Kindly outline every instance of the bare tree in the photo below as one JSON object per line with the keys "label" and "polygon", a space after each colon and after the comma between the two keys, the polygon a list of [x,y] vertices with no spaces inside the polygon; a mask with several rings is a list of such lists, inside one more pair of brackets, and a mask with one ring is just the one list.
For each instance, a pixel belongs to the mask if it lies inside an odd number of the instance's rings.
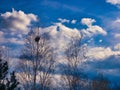
{"label": "bare tree", "polygon": [[95,78],[93,79],[92,84],[91,90],[111,90],[110,83],[110,81],[106,78],[102,75],[104,74],[100,74]]}
{"label": "bare tree", "polygon": [[24,88],[27,90],[45,90],[50,88],[51,78],[52,80],[52,75],[54,71],[55,65],[55,61],[53,57],[54,53],[53,54],[53,49],[49,44],[49,35],[48,33],[44,33],[40,34],[37,32],[31,32],[26,39],[25,49],[24,47],[23,52],[23,54],[21,56],[21,60],[22,58],[20,67],[21,69],[21,73],[18,75],[20,76],[22,81],[24,84]]}
{"label": "bare tree", "polygon": [[66,64],[63,70],[63,73],[66,75],[62,76],[62,80],[65,84],[69,90],[80,90],[82,86],[86,85],[84,84],[85,80],[81,78],[82,76],[82,69],[81,67],[83,63],[83,61],[85,58],[85,49],[86,49],[84,45],[81,44],[82,37],[80,36],[75,36],[77,37],[72,37],[70,43],[68,45],[66,50],[65,51]]}

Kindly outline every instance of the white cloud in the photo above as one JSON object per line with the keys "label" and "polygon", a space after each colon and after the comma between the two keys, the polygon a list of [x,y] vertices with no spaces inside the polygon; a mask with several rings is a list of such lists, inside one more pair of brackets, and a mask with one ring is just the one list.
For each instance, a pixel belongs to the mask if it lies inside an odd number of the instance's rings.
{"label": "white cloud", "polygon": [[93,41],[94,39],[92,37],[91,39],[87,41],[89,43]]}
{"label": "white cloud", "polygon": [[100,39],[99,42],[102,42],[104,40]]}
{"label": "white cloud", "polygon": [[[99,34],[106,35],[107,33],[107,32],[103,30],[100,26],[94,25],[91,24],[96,21],[93,19],[88,18],[84,18],[81,20],[82,24],[84,24],[88,26],[88,28],[83,30],[84,29],[80,30],[79,30],[75,28],[71,28],[66,26],[61,23],[63,22],[59,23],[53,23],[55,24],[45,28],[40,28],[40,32],[48,32],[50,35],[52,42],[51,46],[58,48],[59,50],[63,50],[67,45],[68,42],[70,41],[71,37],[79,37],[77,38],[81,37],[81,33],[85,36],[91,36]],[[100,42],[102,42],[101,39]]]}
{"label": "white cloud", "polygon": [[88,28],[87,29],[83,29],[81,30],[84,36],[90,36],[90,37],[97,34],[107,35],[107,32],[101,27],[97,25],[91,25],[95,22],[97,22],[93,19],[89,18],[83,18],[81,21],[81,22],[83,25],[87,25]]}
{"label": "white cloud", "polygon": [[59,31],[63,34],[68,38],[72,38],[70,37],[78,35],[79,37],[80,33],[79,30],[75,28],[74,29],[67,27],[64,25],[60,23],[56,23],[55,26],[59,27]]}
{"label": "white cloud", "polygon": [[11,38],[6,40],[8,41],[7,42],[15,44],[18,44],[23,45],[24,44],[24,40],[19,40],[16,38]]}
{"label": "white cloud", "polygon": [[115,45],[114,48],[118,50],[120,50],[120,43],[119,43]]}
{"label": "white cloud", "polygon": [[40,31],[41,32],[49,32],[49,33],[51,37],[51,43],[52,41],[51,46],[52,46],[56,48],[61,51],[62,50],[66,47],[72,36],[73,37],[79,37],[77,38],[81,37],[80,31],[78,29],[74,28],[74,29],[67,27],[61,23],[56,23],[53,25],[45,28],[41,28]]}
{"label": "white cloud", "polygon": [[120,0],[107,0],[106,2],[110,3],[114,5],[120,4]]}
{"label": "white cloud", "polygon": [[83,25],[87,25],[89,27],[90,25],[91,27],[93,23],[96,22],[95,19],[87,18],[83,18],[81,21],[81,22]]}
{"label": "white cloud", "polygon": [[[61,23],[56,23],[55,24],[48,27],[42,28],[40,28],[40,32],[42,33],[43,32],[47,32],[49,33],[51,38],[51,43],[52,41],[51,46],[52,46],[59,49],[59,50],[63,50],[67,45],[71,38],[72,37],[76,37],[80,38],[81,37],[81,33],[85,34],[83,35],[86,36],[92,36],[98,34],[106,35],[107,33],[107,32],[103,30],[100,26],[95,25],[91,25],[94,23],[92,22],[97,22],[93,19],[89,18],[84,18],[81,20],[82,24],[86,25],[89,27],[86,29],[79,30],[75,28],[71,28],[66,26],[62,24],[64,22],[69,22],[69,20],[65,19],[63,19],[59,18],[60,21],[61,19]],[[6,42],[4,43],[9,42],[15,44],[15,43],[17,44],[21,44],[21,45],[25,43],[22,40],[22,36],[26,30],[27,28],[28,30],[28,26],[30,26],[32,21],[37,21],[37,19],[36,15],[32,14],[26,14],[22,11],[14,11],[10,12],[6,12],[5,14],[1,14],[1,16],[5,22],[4,21],[5,25],[7,23],[7,24],[11,22],[10,26],[8,25],[8,26],[3,28],[5,34],[10,36],[10,38],[6,38],[4,35],[3,38],[0,39],[0,42]],[[12,22],[15,22],[21,25],[21,26],[21,27],[15,24],[15,26]],[[77,20],[72,20],[72,23],[75,23],[76,21]],[[3,32],[0,32],[0,34],[3,34]],[[9,18],[13,17],[12,18],[12,19]],[[21,33],[18,32],[21,31]],[[25,17],[25,21],[24,19]],[[8,22],[6,21],[10,21]],[[1,23],[0,25],[2,25]],[[24,24],[22,25],[20,24]]]}
{"label": "white cloud", "polygon": [[120,0],[106,0],[106,2],[116,6],[116,7],[120,9]]}
{"label": "white cloud", "polygon": [[120,23],[120,18],[116,19],[118,20],[115,20],[116,23]]}
{"label": "white cloud", "polygon": [[12,12],[7,12],[0,15],[0,29],[1,27],[0,34],[0,42],[3,43],[8,43],[19,44],[23,44],[22,37],[24,35],[28,33],[29,31],[29,25],[30,27],[32,22],[37,22],[37,16],[33,14],[26,14],[22,11],[21,10],[17,11],[13,9]]}
{"label": "white cloud", "polygon": [[[109,26],[112,26],[110,28],[115,29],[119,31],[120,30],[120,18],[117,18],[116,20],[109,21],[108,25],[109,24]],[[109,28],[109,27],[108,28]]]}
{"label": "white cloud", "polygon": [[97,34],[107,35],[107,32],[100,27],[96,25],[95,26],[91,26],[86,29],[83,29],[81,30],[84,36],[89,36],[90,37]]}
{"label": "white cloud", "polygon": [[116,38],[120,38],[120,34],[115,34],[114,37]]}
{"label": "white cloud", "polygon": [[0,19],[1,19],[0,25],[2,29],[7,29],[13,31],[26,33],[28,30],[28,26],[30,26],[32,21],[36,22],[37,20],[37,16],[33,14],[26,14],[22,11],[21,10],[17,11],[16,12],[13,8],[12,12],[7,12],[3,14],[0,15]]}
{"label": "white cloud", "polygon": [[3,31],[0,31],[0,43],[1,43],[5,42],[4,33]]}
{"label": "white cloud", "polygon": [[3,36],[4,34],[1,30],[0,32],[0,36]]}
{"label": "white cloud", "polygon": [[78,21],[76,20],[72,20],[71,23],[74,24]]}
{"label": "white cloud", "polygon": [[59,18],[57,19],[62,23],[69,23],[70,21],[70,20]]}
{"label": "white cloud", "polygon": [[105,27],[109,32],[109,38],[105,38],[110,40],[107,40],[112,44],[114,44],[115,42],[115,44],[120,42],[119,37],[120,39],[120,18],[118,18],[119,16],[115,16],[118,17],[115,19],[109,19],[105,21]]}
{"label": "white cloud", "polygon": [[86,56],[90,58],[98,60],[103,59],[105,59],[111,56],[116,55],[120,55],[120,51],[115,51],[113,50],[109,47],[106,48],[102,47],[92,47],[94,48],[89,48],[87,53]]}

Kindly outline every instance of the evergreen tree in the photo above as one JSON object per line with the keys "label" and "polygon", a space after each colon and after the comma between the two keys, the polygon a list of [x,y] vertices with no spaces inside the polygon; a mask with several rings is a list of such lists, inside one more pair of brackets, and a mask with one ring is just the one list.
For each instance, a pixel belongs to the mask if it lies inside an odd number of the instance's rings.
{"label": "evergreen tree", "polygon": [[10,79],[7,78],[8,71],[9,67],[8,69],[8,65],[7,61],[2,61],[4,60],[0,59],[0,90],[13,90],[17,87],[19,83],[16,78],[14,70],[10,75]]}
{"label": "evergreen tree", "polygon": [[4,63],[2,59],[0,59],[0,90],[5,90],[5,83],[4,85],[5,78],[8,72],[8,63],[5,61]]}
{"label": "evergreen tree", "polygon": [[6,79],[7,81],[6,86],[7,90],[14,90],[17,86],[19,83],[16,78],[14,70],[10,75],[11,75],[10,81],[7,77]]}

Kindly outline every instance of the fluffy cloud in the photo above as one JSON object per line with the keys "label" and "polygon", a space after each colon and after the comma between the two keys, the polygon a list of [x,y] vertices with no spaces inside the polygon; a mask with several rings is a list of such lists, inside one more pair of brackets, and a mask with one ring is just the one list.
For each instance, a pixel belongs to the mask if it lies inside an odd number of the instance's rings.
{"label": "fluffy cloud", "polygon": [[82,32],[84,36],[92,36],[96,34],[108,35],[107,34],[107,32],[101,27],[97,25],[91,25],[95,22],[97,22],[93,19],[89,18],[83,18],[81,21],[82,24],[87,26],[89,28],[85,29],[82,29]]}
{"label": "fluffy cloud", "polygon": [[57,19],[62,23],[69,23],[70,21],[70,20],[59,18]]}
{"label": "fluffy cloud", "polygon": [[[57,52],[62,52],[67,46],[71,38],[72,37],[76,37],[80,38],[81,37],[81,33],[82,33],[87,36],[92,36],[97,34],[101,34],[105,35],[108,33],[105,31],[100,27],[96,25],[92,25],[93,21],[94,23],[95,21],[94,19],[84,18],[84,20],[83,18],[81,22],[83,22],[81,23],[88,26],[88,28],[84,30],[79,30],[75,28],[71,28],[66,26],[61,23],[55,23],[54,25],[44,28],[40,28],[40,32],[48,32],[51,38],[51,44],[50,42],[51,46],[54,46],[52,47],[56,48]],[[116,55],[114,54],[118,53],[113,51],[109,48],[98,47],[96,48],[89,48],[91,49],[87,51],[89,51],[87,54],[87,56],[91,57],[95,59],[103,59],[112,55]],[[88,34],[84,33],[85,30]],[[102,40],[98,41],[101,42],[102,42]],[[97,52],[97,56],[96,54]]]}
{"label": "fluffy cloud", "polygon": [[103,59],[105,59],[111,56],[116,55],[120,55],[120,51],[115,51],[113,50],[109,47],[106,48],[102,47],[92,47],[94,48],[89,48],[87,53],[86,56],[90,58],[98,60]]}
{"label": "fluffy cloud", "polygon": [[4,33],[3,31],[0,31],[0,43],[1,43],[5,42]]}
{"label": "fluffy cloud", "polygon": [[[71,38],[71,37],[75,37],[79,38],[81,37],[81,33],[85,36],[92,36],[98,34],[106,35],[107,33],[107,32],[103,30],[100,26],[96,25],[93,25],[94,22],[97,22],[93,19],[89,18],[83,18],[81,21],[82,24],[87,25],[88,28],[86,29],[79,30],[75,28],[71,28],[64,25],[63,26],[63,22],[69,22],[69,20],[65,19],[63,19],[59,18],[60,21],[61,19],[61,23],[55,23],[52,25],[44,28],[40,28],[40,31],[41,33],[45,32],[49,33],[49,34],[51,38],[51,42],[53,43],[50,43],[51,45],[52,46],[58,49],[58,50],[62,50],[66,47],[69,42]],[[0,42],[9,42],[15,44],[21,44],[21,45],[25,43],[22,40],[22,36],[26,31],[27,29],[28,31],[28,26],[30,26],[32,21],[36,22],[37,20],[37,16],[33,14],[26,14],[22,11],[14,11],[14,10],[11,12],[6,12],[5,14],[1,14],[1,18],[2,17],[4,22],[1,24],[0,25],[1,26],[2,26],[2,32],[1,30],[0,34],[2,37],[1,39],[0,37]],[[11,24],[5,27],[3,26],[1,25],[4,23],[7,25],[6,23],[10,23]],[[75,23],[76,21],[77,20],[72,20],[71,23]],[[6,38],[6,35],[9,35],[9,38]],[[20,24],[21,27],[20,28],[17,24]],[[15,22],[16,24],[14,24]],[[10,19],[11,18],[13,19]]]}
{"label": "fluffy cloud", "polygon": [[13,8],[12,12],[7,12],[3,14],[0,15],[1,22],[0,23],[0,27],[3,29],[7,29],[13,31],[26,33],[28,29],[28,26],[30,26],[32,21],[36,21],[35,22],[37,21],[37,16],[33,14],[26,14],[22,11],[21,10],[19,11],[15,11]]}
{"label": "fluffy cloud", "polygon": [[74,24],[78,21],[77,20],[73,20],[75,19],[71,20],[66,19],[58,18],[58,20],[62,23],[69,23]]}
{"label": "fluffy cloud", "polygon": [[76,20],[72,20],[71,23],[74,24],[78,21]]}
{"label": "fluffy cloud", "polygon": [[120,50],[120,43],[119,43],[115,45],[114,48],[118,50]]}
{"label": "fluffy cloud", "polygon": [[102,42],[104,40],[100,39],[99,42]]}
{"label": "fluffy cloud", "polygon": [[107,0],[106,2],[110,3],[114,5],[120,5],[120,0]]}
{"label": "fluffy cloud", "polygon": [[22,11],[21,10],[17,11],[16,12],[13,8],[12,12],[7,12],[0,15],[0,29],[1,27],[0,34],[0,42],[3,43],[8,43],[19,44],[23,44],[22,37],[22,35],[24,35],[28,33],[29,31],[29,25],[30,27],[32,22],[37,22],[37,16],[33,14],[26,14]]}
{"label": "fluffy cloud", "polygon": [[[85,36],[91,36],[99,34],[106,35],[107,33],[107,32],[103,30],[100,26],[95,25],[91,25],[96,21],[93,19],[87,18],[83,18],[81,21],[81,23],[88,26],[88,28],[86,29],[79,30],[76,28],[72,28],[65,26],[62,22],[58,23],[53,23],[55,24],[48,27],[42,28],[40,28],[40,32],[43,32],[41,33],[45,32],[49,33],[49,34],[51,38],[51,43],[52,41],[51,46],[52,46],[58,49],[58,50],[62,50],[66,47],[69,42],[71,38],[72,37],[76,37],[80,38],[81,37],[81,33]],[[102,40],[99,41],[102,42]]]}
{"label": "fluffy cloud", "polygon": [[96,22],[95,19],[87,18],[83,18],[81,21],[81,22],[83,25],[92,26],[93,23]]}
{"label": "fluffy cloud", "polygon": [[116,44],[120,42],[120,38],[119,40],[120,36],[120,18],[118,18],[119,16],[115,16],[118,17],[115,19],[109,19],[105,21],[105,27],[109,33],[108,37],[109,36],[110,37],[105,39],[112,45]]}
{"label": "fluffy cloud", "polygon": [[3,36],[4,33],[1,31],[0,32],[0,36]]}
{"label": "fluffy cloud", "polygon": [[[62,23],[62,22],[66,22],[67,20],[68,19],[63,19],[59,18],[59,20],[64,20],[59,23],[53,23],[55,24],[45,28],[42,28],[42,32],[45,31],[43,32],[48,31],[49,31],[50,34],[54,36],[54,35],[58,34],[58,37],[61,33],[61,35],[65,35],[63,37],[71,38],[69,37],[74,36],[77,34],[80,34],[81,33],[85,36],[91,36],[99,34],[106,35],[107,33],[103,28],[97,25],[91,25],[95,22],[97,22],[93,19],[89,18],[83,18],[81,21],[81,22],[83,25],[87,25],[88,28],[86,29],[79,30],[75,28],[71,28],[66,26],[63,24]],[[72,20],[71,23],[75,23],[76,21],[77,20]]]}
{"label": "fluffy cloud", "polygon": [[79,36],[80,34],[79,30],[75,28],[74,29],[67,27],[64,25],[60,23],[55,23],[55,26],[59,27],[57,28],[57,32],[58,31],[66,37],[69,38],[76,36]]}
{"label": "fluffy cloud", "polygon": [[107,0],[106,2],[111,4],[114,5],[120,9],[120,0]]}
{"label": "fluffy cloud", "polygon": [[116,18],[118,19],[111,21],[111,25],[113,29],[119,29],[120,31],[120,18]]}
{"label": "fluffy cloud", "polygon": [[61,51],[62,50],[66,47],[69,42],[72,36],[73,37],[80,38],[81,36],[80,31],[78,29],[74,28],[74,29],[67,27],[61,23],[56,23],[53,25],[45,28],[41,28],[40,31],[41,32],[48,32],[51,38],[51,43],[52,41],[51,46],[54,46],[52,47],[56,48]]}
{"label": "fluffy cloud", "polygon": [[20,40],[16,38],[9,38],[11,39],[7,39],[7,42],[15,44],[23,45],[24,44],[24,40]]}
{"label": "fluffy cloud", "polygon": [[120,34],[115,34],[114,37],[116,38],[120,38]]}

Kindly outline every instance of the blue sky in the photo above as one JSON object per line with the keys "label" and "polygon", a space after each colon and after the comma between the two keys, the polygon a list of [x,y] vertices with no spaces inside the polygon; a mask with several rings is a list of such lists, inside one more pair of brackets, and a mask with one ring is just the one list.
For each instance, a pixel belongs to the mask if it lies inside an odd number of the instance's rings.
{"label": "blue sky", "polygon": [[[94,60],[104,60],[104,62],[108,62],[108,58],[109,60],[111,56],[113,58],[118,59],[118,55],[120,54],[120,6],[120,0],[18,0],[0,0],[0,14],[1,12],[0,19],[0,45],[14,49],[15,53],[24,44],[23,39],[24,41],[24,36],[28,33],[30,28],[35,22],[41,28],[41,32],[48,31],[49,31],[51,36],[53,37],[53,42],[50,44],[53,46],[58,46],[59,44],[59,49],[61,49],[64,45],[65,41],[69,41],[69,37],[73,32],[76,36],[80,32],[85,35],[84,39],[84,43],[88,45],[90,51],[86,54],[89,56]],[[59,27],[61,32],[57,32],[57,27]],[[111,64],[115,61],[110,60]],[[56,45],[53,43],[57,41]],[[11,9],[14,8],[13,10]]]}

